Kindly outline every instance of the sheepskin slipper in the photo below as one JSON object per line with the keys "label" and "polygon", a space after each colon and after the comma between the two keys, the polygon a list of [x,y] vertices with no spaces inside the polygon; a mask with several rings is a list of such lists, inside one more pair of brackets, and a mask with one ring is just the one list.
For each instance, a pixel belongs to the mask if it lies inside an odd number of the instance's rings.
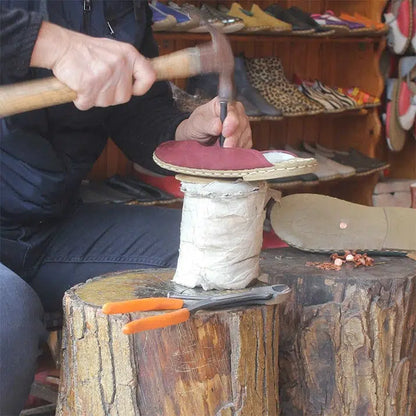
{"label": "sheepskin slipper", "polygon": [[315,158],[300,158],[288,152],[279,150],[258,151],[253,149],[233,148],[224,148],[219,146],[218,141],[213,146],[205,146],[194,140],[187,141],[170,141],[160,144],[153,154],[154,161],[160,166],[171,171],[188,175],[217,178],[241,178],[247,181],[254,181],[272,179],[306,174],[314,171],[317,166]]}

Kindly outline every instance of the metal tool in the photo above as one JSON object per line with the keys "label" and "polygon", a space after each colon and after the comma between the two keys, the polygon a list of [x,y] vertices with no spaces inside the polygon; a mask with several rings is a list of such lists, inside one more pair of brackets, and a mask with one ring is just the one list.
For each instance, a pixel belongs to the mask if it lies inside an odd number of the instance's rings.
{"label": "metal tool", "polygon": [[[171,80],[177,78],[185,78],[203,73],[218,72],[220,76],[219,95],[221,100],[229,100],[232,95],[232,89],[229,84],[233,73],[234,59],[230,45],[225,35],[211,27],[210,29],[211,41],[197,46],[188,48],[151,59],[150,61],[156,72],[156,80]],[[6,116],[74,101],[78,94],[53,76],[45,79],[34,80],[0,87],[0,117]]]}
{"label": "metal tool", "polygon": [[112,302],[104,304],[102,308],[103,313],[108,314],[114,314],[144,311],[175,310],[175,311],[143,318],[132,321],[126,324],[123,328],[123,333],[127,334],[131,334],[147,330],[166,327],[184,322],[189,319],[190,314],[202,309],[218,309],[241,306],[256,305],[273,305],[278,304],[286,300],[291,290],[287,285],[277,285],[254,287],[250,289],[239,290],[229,294],[216,296],[188,296],[175,293],[169,293],[167,297],[136,299],[118,302]]}

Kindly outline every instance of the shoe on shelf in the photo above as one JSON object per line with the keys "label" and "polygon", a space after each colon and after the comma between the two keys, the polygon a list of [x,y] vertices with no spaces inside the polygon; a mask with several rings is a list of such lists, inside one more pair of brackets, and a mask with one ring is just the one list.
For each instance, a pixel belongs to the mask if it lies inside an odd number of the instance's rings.
{"label": "shoe on shelf", "polygon": [[240,102],[243,106],[246,114],[248,116],[249,120],[260,120],[263,114],[262,113],[255,105],[242,94],[237,94],[236,99],[236,101]]}
{"label": "shoe on shelf", "polygon": [[416,54],[416,5],[415,0],[413,0],[413,5],[412,30],[411,40],[409,45],[410,51]]}
{"label": "shoe on shelf", "polygon": [[342,19],[346,21],[358,23],[365,26],[363,27],[365,28],[361,28],[360,35],[370,35],[372,36],[377,35],[380,33],[378,27],[377,29],[376,24],[369,19],[365,19],[358,17],[355,15],[351,15],[347,13],[343,12],[338,16]]}
{"label": "shoe on shelf", "polygon": [[399,81],[398,79],[388,79],[386,83],[386,96],[387,100],[386,107],[386,112],[384,116],[385,132],[386,141],[388,146],[391,151],[400,151],[403,149],[406,139],[406,132],[401,126],[398,119],[397,115],[398,113],[396,108],[397,104],[396,98],[398,89]]}
{"label": "shoe on shelf", "polygon": [[176,20],[176,25],[171,28],[170,27],[170,31],[187,31],[198,26],[199,26],[200,22],[199,18],[193,18],[187,13],[185,13],[178,9],[168,6],[168,5],[156,0],[152,0],[151,5],[156,8],[161,12],[165,14],[173,16]]}
{"label": "shoe on shelf", "polygon": [[152,29],[154,32],[163,31],[168,31],[172,29],[177,23],[176,18],[169,14],[164,13],[151,3],[149,3],[150,8],[152,12]]}
{"label": "shoe on shelf", "polygon": [[219,6],[219,10],[227,14],[227,15],[239,18],[244,22],[245,27],[240,32],[254,32],[265,31],[269,29],[269,26],[265,25],[261,22],[251,12],[246,10],[237,2],[233,2],[230,9],[228,9],[222,5]]}
{"label": "shoe on shelf", "polygon": [[358,105],[356,101],[350,97],[341,92],[337,91],[337,89],[324,85],[320,80],[316,80],[314,84],[315,89],[324,93],[331,97],[340,103],[344,110],[357,109]]}
{"label": "shoe on shelf", "polygon": [[397,113],[396,115],[403,130],[410,130],[415,122],[416,114],[416,56],[408,56],[400,59],[399,64],[399,75],[400,75],[396,92],[396,109]]}
{"label": "shoe on shelf", "polygon": [[192,20],[199,23],[198,25],[186,31],[188,32],[197,33],[208,33],[209,31],[206,25],[201,20],[201,14],[199,9],[194,5],[189,3],[185,3],[181,5],[179,5],[173,1],[169,1],[168,5],[172,8],[179,11],[179,12],[187,14]]}
{"label": "shoe on shelf", "polygon": [[[367,156],[355,149],[351,148],[347,151],[344,151],[329,149],[319,144],[316,144],[316,151],[325,156],[343,165],[350,166],[354,168],[357,176],[362,176],[367,175],[371,173],[378,172],[386,169],[389,167],[389,163],[373,158]],[[305,141],[304,144],[305,147]]]}
{"label": "shoe on shelf", "polygon": [[357,108],[370,107],[378,107],[381,103],[380,99],[369,94],[361,90],[357,87],[346,88],[338,87],[337,91],[352,99],[356,102]]}
{"label": "shoe on shelf", "polygon": [[250,11],[258,20],[261,24],[268,27],[270,32],[275,33],[288,33],[292,32],[292,25],[275,17],[264,11],[256,4],[253,4]]}
{"label": "shoe on shelf", "polygon": [[401,128],[407,131],[410,130],[415,122],[416,114],[416,56],[410,56],[408,57],[402,57],[399,62],[399,76],[398,85],[396,91],[397,94],[395,98],[396,102],[396,107],[397,115]]}
{"label": "shoe on shelf", "polygon": [[192,95],[188,93],[174,84],[173,82],[169,82],[172,92],[173,97],[176,105],[181,111],[186,112],[192,112],[199,106],[206,103],[211,99],[197,95]]}
{"label": "shoe on shelf", "polygon": [[282,63],[279,58],[273,57],[264,57],[260,58],[251,58],[246,60],[248,74],[250,82],[265,98],[269,103],[282,110],[283,116],[294,116],[318,114],[324,112],[324,107],[318,103],[309,99],[299,91],[297,86],[289,82],[285,75]]}
{"label": "shoe on shelf", "polygon": [[117,174],[105,180],[105,184],[117,191],[129,194],[133,197],[136,202],[147,205],[153,205],[159,203],[171,203],[179,201],[175,196],[159,188],[146,183],[133,176],[121,176]]}
{"label": "shoe on shelf", "polygon": [[260,112],[262,116],[266,116],[272,118],[278,118],[282,117],[282,111],[267,102],[267,101],[261,94],[250,82],[248,76],[245,62],[245,58],[242,56],[238,56],[240,57],[235,57],[234,73],[234,77],[237,93],[243,96],[253,104]]}
{"label": "shoe on shelf", "polygon": [[336,30],[322,26],[313,19],[310,14],[295,6],[293,6],[286,10],[295,18],[300,21],[310,26],[314,31],[313,36],[329,36],[334,34]]}
{"label": "shoe on shelf", "polygon": [[233,33],[244,29],[245,25],[241,18],[228,15],[213,7],[205,3],[201,7],[201,12],[204,19],[214,26],[219,22],[219,29],[224,33]]}
{"label": "shoe on shelf", "polygon": [[[311,145],[304,141],[302,146],[304,150],[302,154],[306,155],[309,154],[316,159],[318,163],[318,167],[315,174],[319,177],[320,181],[325,181],[339,179],[344,179],[356,175],[356,169],[352,166],[340,163],[325,155],[321,152],[315,147]],[[300,154],[297,150],[294,154]]]}
{"label": "shoe on shelf", "polygon": [[266,7],[265,11],[276,18],[282,21],[292,25],[292,35],[310,35],[315,32],[315,28],[303,20],[296,17],[289,11],[278,4],[273,4],[267,7]]}
{"label": "shoe on shelf", "polygon": [[310,16],[320,25],[325,28],[333,29],[338,35],[344,35],[342,36],[348,35],[350,31],[350,27],[346,21],[344,21],[329,13],[319,14],[315,13]]}
{"label": "shoe on shelf", "polygon": [[321,81],[315,80],[314,82],[308,81],[300,81],[299,87],[305,95],[323,105],[328,113],[341,112],[348,110],[354,110],[358,108],[354,100],[328,86],[324,85]]}
{"label": "shoe on shelf", "polygon": [[375,28],[377,36],[378,35],[384,34],[388,32],[388,25],[384,23],[380,22],[375,22],[372,20],[363,15],[356,12],[354,12],[354,17],[359,21],[367,25],[367,26],[371,26]]}
{"label": "shoe on shelf", "polygon": [[341,17],[335,15],[335,13],[331,10],[326,10],[325,15],[330,16],[333,18],[337,19],[341,22],[346,23],[350,31],[348,35],[363,35],[370,31],[369,30],[364,23],[357,22],[346,19],[340,18]]}
{"label": "shoe on shelf", "polygon": [[317,90],[313,87],[315,83],[307,81],[302,81],[298,88],[301,92],[307,97],[323,106],[325,110],[324,113],[332,113],[344,111],[344,109],[342,105],[329,97],[324,95],[328,95],[321,92]]}
{"label": "shoe on shelf", "polygon": [[384,14],[385,21],[389,27],[387,38],[387,45],[395,54],[400,55],[405,53],[410,43],[412,35],[413,16],[414,12],[412,9],[412,0],[391,0],[388,12]]}

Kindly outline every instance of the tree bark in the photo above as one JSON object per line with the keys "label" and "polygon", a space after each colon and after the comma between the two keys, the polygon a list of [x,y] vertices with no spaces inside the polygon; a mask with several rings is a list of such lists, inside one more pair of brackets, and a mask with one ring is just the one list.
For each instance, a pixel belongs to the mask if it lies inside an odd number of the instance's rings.
{"label": "tree bark", "polygon": [[281,316],[279,356],[280,376],[279,381],[281,416],[414,416],[416,411],[416,261],[402,257],[375,257],[375,266],[356,268],[345,264],[340,271],[322,270],[307,265],[308,262],[329,262],[329,255],[306,253],[290,248],[264,251],[261,262],[262,270],[269,273],[271,283],[283,283],[292,288],[292,297],[284,306],[284,311]]}
{"label": "tree bark", "polygon": [[175,326],[124,336],[121,328],[128,321],[147,315],[143,313],[104,316],[100,307],[106,302],[130,299],[136,297],[166,296],[167,292],[179,287],[169,280],[173,277],[173,270],[147,270],[112,274],[93,279],[66,292],[64,300],[63,361],[57,415],[67,415],[156,416],[160,415],[185,416],[279,415],[278,390],[278,348],[279,306],[259,306],[213,311],[199,311],[186,322]]}

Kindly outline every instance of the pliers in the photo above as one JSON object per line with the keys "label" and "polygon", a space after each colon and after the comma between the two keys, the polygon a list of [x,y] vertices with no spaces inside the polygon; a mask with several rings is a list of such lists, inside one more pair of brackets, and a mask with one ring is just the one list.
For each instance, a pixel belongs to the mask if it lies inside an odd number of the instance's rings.
{"label": "pliers", "polygon": [[188,320],[191,314],[201,309],[218,309],[241,306],[252,305],[272,305],[281,303],[287,299],[291,291],[288,286],[281,284],[266,286],[259,286],[238,291],[229,291],[233,293],[218,296],[212,295],[191,296],[175,293],[168,293],[168,297],[141,298],[124,301],[107,303],[103,305],[102,310],[104,314],[115,314],[145,311],[174,310],[173,312],[146,317],[131,321],[123,326],[123,333],[127,334],[131,334],[147,330],[166,327],[184,322]]}

